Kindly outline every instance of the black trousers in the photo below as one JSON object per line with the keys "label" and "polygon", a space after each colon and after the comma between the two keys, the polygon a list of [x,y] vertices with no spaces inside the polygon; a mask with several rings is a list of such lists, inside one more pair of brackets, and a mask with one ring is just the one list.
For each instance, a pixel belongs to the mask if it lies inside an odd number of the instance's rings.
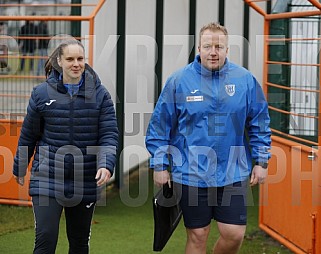
{"label": "black trousers", "polygon": [[85,254],[89,253],[89,244],[91,224],[95,205],[95,203],[80,203],[75,206],[69,207],[65,205],[53,198],[45,196],[33,196],[32,199],[35,222],[35,239],[34,254],[54,254],[55,252],[58,239],[60,219],[63,209],[65,213],[66,223],[66,230],[69,243],[69,254]]}

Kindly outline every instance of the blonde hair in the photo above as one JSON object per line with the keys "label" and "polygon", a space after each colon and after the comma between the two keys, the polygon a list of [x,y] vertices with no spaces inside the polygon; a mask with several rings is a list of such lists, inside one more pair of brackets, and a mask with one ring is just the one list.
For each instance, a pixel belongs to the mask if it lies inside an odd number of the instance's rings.
{"label": "blonde hair", "polygon": [[213,32],[219,31],[223,32],[223,33],[226,37],[228,40],[228,32],[226,28],[226,27],[223,26],[218,23],[212,22],[210,23],[205,25],[200,29],[199,36],[199,46],[201,42],[201,38],[205,31],[205,30],[209,30]]}

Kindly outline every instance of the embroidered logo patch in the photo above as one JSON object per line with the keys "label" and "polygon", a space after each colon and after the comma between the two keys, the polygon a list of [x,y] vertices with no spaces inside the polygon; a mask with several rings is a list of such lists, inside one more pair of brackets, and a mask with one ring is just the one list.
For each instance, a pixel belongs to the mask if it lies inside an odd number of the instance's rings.
{"label": "embroidered logo patch", "polygon": [[187,96],[186,98],[186,102],[196,102],[203,101],[203,96]]}
{"label": "embroidered logo patch", "polygon": [[52,104],[52,103],[56,101],[57,100],[49,100],[51,101],[44,103],[48,106]]}
{"label": "embroidered logo patch", "polygon": [[225,84],[225,89],[226,93],[230,96],[233,96],[235,93],[235,84],[227,84],[226,86]]}

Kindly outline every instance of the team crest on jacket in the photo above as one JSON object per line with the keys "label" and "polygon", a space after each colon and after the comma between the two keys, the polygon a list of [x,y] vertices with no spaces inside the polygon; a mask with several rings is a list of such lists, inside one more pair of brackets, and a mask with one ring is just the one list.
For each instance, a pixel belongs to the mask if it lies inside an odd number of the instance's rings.
{"label": "team crest on jacket", "polygon": [[226,93],[230,96],[233,96],[235,93],[235,84],[227,84],[226,86],[225,84],[225,89]]}

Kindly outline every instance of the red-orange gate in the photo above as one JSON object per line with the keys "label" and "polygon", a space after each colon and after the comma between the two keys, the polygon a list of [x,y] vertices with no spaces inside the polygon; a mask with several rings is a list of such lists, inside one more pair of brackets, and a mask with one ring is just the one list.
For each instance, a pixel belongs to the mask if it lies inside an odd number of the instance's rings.
{"label": "red-orange gate", "polygon": [[277,10],[268,15],[257,0],[244,0],[249,5],[264,17],[264,40],[263,87],[268,99],[271,118],[271,125],[273,133],[272,140],[272,157],[269,165],[267,182],[260,187],[260,200],[259,227],[295,253],[321,253],[321,162],[319,154],[321,142],[321,122],[319,116],[321,111],[320,92],[320,30],[321,4],[316,0],[277,1],[274,6]]}

